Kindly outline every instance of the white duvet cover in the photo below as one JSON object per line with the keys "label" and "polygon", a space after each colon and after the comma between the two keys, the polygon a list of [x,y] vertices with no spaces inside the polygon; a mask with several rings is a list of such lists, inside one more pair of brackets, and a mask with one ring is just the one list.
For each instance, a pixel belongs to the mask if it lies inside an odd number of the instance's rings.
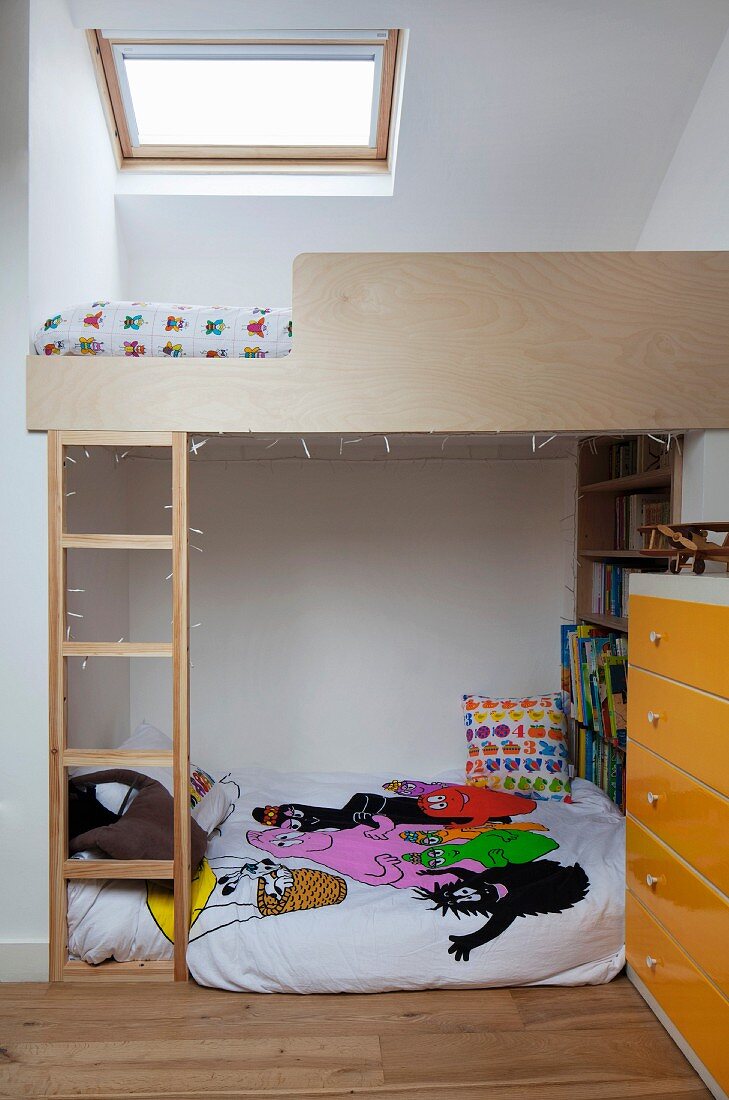
{"label": "white duvet cover", "polygon": [[[444,987],[599,983],[611,980],[623,966],[624,818],[593,784],[575,780],[572,804],[530,801],[513,795],[510,803],[488,801],[489,792],[461,787],[456,780],[428,783],[391,781],[391,777],[280,773],[250,768],[221,779],[227,795],[223,820],[211,836],[206,857],[195,879],[188,959],[191,973],[200,984],[232,990],[267,992],[369,992]],[[69,944],[72,955],[89,961],[170,958],[173,910],[169,891],[163,886],[75,881],[69,884]]]}

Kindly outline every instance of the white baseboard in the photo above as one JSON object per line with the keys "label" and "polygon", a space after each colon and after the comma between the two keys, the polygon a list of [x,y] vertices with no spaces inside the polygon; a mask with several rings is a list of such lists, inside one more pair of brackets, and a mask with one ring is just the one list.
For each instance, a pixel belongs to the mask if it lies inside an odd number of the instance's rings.
{"label": "white baseboard", "polygon": [[629,979],[643,997],[666,1030],[692,1066],[704,1082],[715,1100],[729,1100],[727,1095],[703,1064],[660,1006],[649,990],[631,966],[627,964],[626,972]]}
{"label": "white baseboard", "polygon": [[49,946],[47,942],[39,942],[5,941],[0,943],[0,982],[48,982],[48,958]]}

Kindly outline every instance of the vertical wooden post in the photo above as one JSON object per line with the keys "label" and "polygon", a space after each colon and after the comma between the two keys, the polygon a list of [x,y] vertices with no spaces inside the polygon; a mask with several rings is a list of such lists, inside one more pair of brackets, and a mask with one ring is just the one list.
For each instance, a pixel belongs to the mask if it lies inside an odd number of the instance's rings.
{"label": "vertical wooden post", "polygon": [[48,537],[49,559],[49,842],[49,981],[61,981],[67,957],[67,897],[63,866],[67,853],[67,797],[63,756],[67,745],[67,689],[66,666],[63,650],[66,615],[66,553],[62,546],[65,521],[63,450],[60,432],[50,431],[48,435]]}
{"label": "vertical wooden post", "polygon": [[186,432],[174,432],[172,445],[173,627],[173,710],[174,852],[174,980],[183,982],[188,976],[186,956],[189,929],[191,881],[189,766],[189,605],[188,590],[189,574],[188,551],[188,440]]}

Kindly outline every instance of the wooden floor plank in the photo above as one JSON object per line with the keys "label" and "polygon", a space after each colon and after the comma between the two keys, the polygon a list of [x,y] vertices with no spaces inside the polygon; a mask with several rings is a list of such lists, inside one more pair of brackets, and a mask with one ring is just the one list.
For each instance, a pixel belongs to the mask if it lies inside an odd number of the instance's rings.
{"label": "wooden floor plank", "polygon": [[265,1100],[443,1100],[521,1100],[531,1092],[542,1100],[626,1100],[669,1097],[710,1098],[707,1090],[626,978],[605,986],[448,991],[370,995],[297,996],[233,994],[189,985],[2,985],[0,993],[0,1097],[93,1097],[102,1100],[133,1096],[139,1100],[213,1100],[231,1097]]}
{"label": "wooden floor plank", "polygon": [[383,1031],[404,1037],[413,1032],[487,1031],[497,1020],[500,1030],[521,1030],[524,1025],[507,989],[403,993],[320,996],[231,994],[223,991],[204,989],[191,983],[172,986],[85,986],[82,995],[70,997],[68,986],[20,986],[10,1014],[8,1000],[0,1008],[4,1036],[24,1043],[41,1037],[46,1042],[74,1041],[81,1030],[88,1041],[104,1040],[108,1035],[108,1021],[111,1014],[123,1018],[125,1039],[146,1038],[151,1027],[157,1039],[179,1038],[181,1026],[187,1039],[205,1039],[213,1032],[220,1037],[265,1035],[282,1031],[289,1035],[316,1035],[344,1029],[360,1035],[378,1035]]}
{"label": "wooden floor plank", "polygon": [[87,1042],[14,1044],[8,1051],[9,1061],[0,1080],[16,1096],[32,1095],[38,1081],[47,1095],[68,1094],[95,1097],[126,1089],[129,1095],[154,1088],[163,1095],[178,1096],[187,1091],[204,1095],[211,1083],[219,1089],[243,1089],[261,1091],[276,1089],[319,1089],[335,1086],[376,1086],[383,1083],[379,1041],[376,1036],[361,1037],[338,1034],[321,1037],[290,1037],[283,1034],[253,1039],[168,1040]]}
{"label": "wooden floor plank", "polygon": [[610,1027],[617,1021],[621,1027],[655,1027],[656,1018],[636,989],[626,978],[622,977],[606,985],[587,987],[524,987],[510,990],[512,1002],[518,1011],[524,1027],[528,1029],[541,1029],[547,1024],[556,1029],[589,1029]]}
{"label": "wooden floor plank", "polygon": [[692,1077],[694,1072],[665,1031],[660,1033],[620,1028],[616,1019],[612,1028],[577,1032],[564,1032],[553,1029],[548,1020],[541,1031],[517,1032],[493,1032],[450,1035],[444,1043],[434,1043],[429,1036],[415,1035],[408,1041],[406,1058],[401,1043],[383,1034],[381,1040],[385,1084],[409,1084],[417,1071],[421,1080],[450,1087],[455,1083],[469,1084],[474,1078],[487,1083],[520,1085],[524,1090],[539,1087],[545,1083],[581,1084],[588,1092],[594,1082],[666,1081],[665,1093],[670,1096],[672,1080]]}

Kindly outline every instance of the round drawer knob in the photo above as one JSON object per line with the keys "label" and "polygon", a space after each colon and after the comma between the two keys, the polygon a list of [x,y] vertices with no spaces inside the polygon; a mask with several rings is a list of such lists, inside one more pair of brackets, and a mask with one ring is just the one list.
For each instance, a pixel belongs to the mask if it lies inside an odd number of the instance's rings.
{"label": "round drawer knob", "polygon": [[658,878],[650,874],[646,874],[646,883],[648,887],[652,887],[658,883]]}
{"label": "round drawer knob", "polygon": [[650,969],[654,969],[657,964],[657,959],[647,954],[646,959],[646,966]]}
{"label": "round drawer knob", "polygon": [[647,713],[647,719],[649,723],[654,725],[657,724],[661,716],[660,712],[649,710]]}
{"label": "round drawer knob", "polygon": [[649,639],[652,644],[657,645],[660,641],[662,637],[661,633],[654,630],[652,630],[649,635]]}
{"label": "round drawer knob", "polygon": [[646,794],[647,802],[651,805],[656,804],[660,796],[650,791]]}

